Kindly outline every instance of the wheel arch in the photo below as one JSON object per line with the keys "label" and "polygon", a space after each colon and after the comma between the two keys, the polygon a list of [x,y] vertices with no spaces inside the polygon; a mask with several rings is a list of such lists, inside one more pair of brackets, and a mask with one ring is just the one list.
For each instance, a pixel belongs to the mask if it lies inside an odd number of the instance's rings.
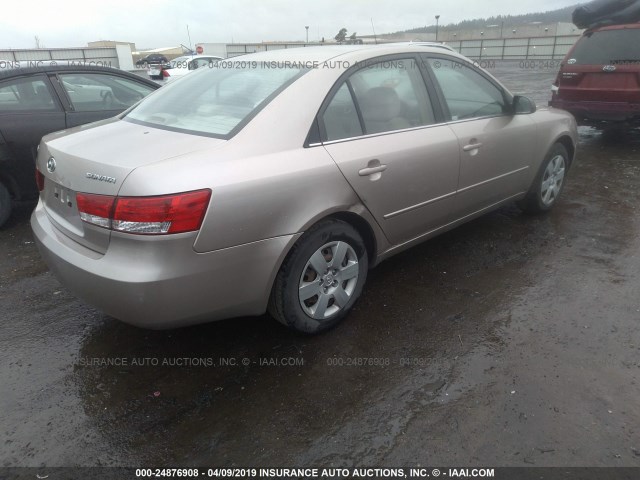
{"label": "wheel arch", "polygon": [[353,205],[334,208],[320,213],[306,223],[299,231],[303,233],[318,223],[328,219],[334,219],[341,220],[349,224],[356,229],[363,239],[367,248],[369,264],[371,267],[376,265],[378,257],[378,252],[388,248],[389,243],[380,227],[367,208],[359,202]]}
{"label": "wheel arch", "polygon": [[10,172],[10,166],[13,159],[13,155],[5,141],[0,131],[0,181],[9,192],[9,193],[14,200],[19,200],[21,196],[21,190],[18,183],[14,177]]}
{"label": "wheel arch", "polygon": [[564,134],[555,139],[552,146],[556,144],[560,144],[566,149],[569,156],[569,168],[572,165],[575,157],[576,150],[576,146],[571,138],[568,134]]}
{"label": "wheel arch", "polygon": [[378,241],[374,232],[369,223],[365,219],[353,212],[346,211],[342,212],[337,212],[324,218],[325,219],[335,218],[349,224],[356,229],[362,238],[366,246],[369,265],[374,265],[377,257],[377,251]]}
{"label": "wheel arch", "polygon": [[[386,248],[387,241],[377,225],[366,209],[366,208],[360,205],[359,208],[343,209],[325,212],[309,221],[292,239],[278,261],[269,280],[269,286],[268,291],[270,296],[275,284],[276,277],[292,250],[304,233],[315,225],[323,221],[330,219],[342,220],[352,226],[361,236],[367,249],[369,269],[376,265],[378,258],[378,247]],[[268,301],[268,296],[265,305]]]}
{"label": "wheel arch", "polygon": [[[373,229],[364,218],[351,211],[340,210],[331,212],[311,221],[307,227],[293,236],[288,244],[279,261],[270,286],[270,293],[267,302],[267,310],[274,318],[290,328],[305,334],[317,333],[333,327],[345,316],[360,294],[366,280],[370,258],[376,258],[377,241]],[[348,303],[340,306],[326,318],[323,310],[319,318],[313,312],[309,313],[300,302],[298,287],[300,280],[300,270],[308,260],[312,251],[321,252],[318,247],[330,241],[333,235],[346,235],[354,240],[351,246],[357,251],[364,247],[367,253],[359,258],[358,272],[360,276],[352,286],[353,290],[348,294],[343,291],[343,295],[347,295]],[[333,293],[325,287],[324,292],[324,299],[332,298]],[[315,282],[306,285],[313,288]],[[316,302],[323,296],[320,292]],[[336,268],[343,269],[339,264]],[[337,280],[333,285],[338,285]]]}

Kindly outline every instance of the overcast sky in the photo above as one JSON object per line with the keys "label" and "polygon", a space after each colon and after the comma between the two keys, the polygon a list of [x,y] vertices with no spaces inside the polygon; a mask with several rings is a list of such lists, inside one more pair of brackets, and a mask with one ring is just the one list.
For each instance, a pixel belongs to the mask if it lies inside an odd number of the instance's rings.
{"label": "overcast sky", "polygon": [[45,47],[86,46],[87,42],[97,40],[116,40],[134,42],[138,48],[152,48],[188,44],[186,25],[189,25],[192,43],[209,42],[256,42],[276,40],[293,41],[305,39],[305,26],[309,25],[309,41],[315,41],[323,37],[332,38],[342,26],[361,35],[372,34],[371,18],[378,34],[413,28],[435,23],[434,16],[440,14],[440,25],[468,19],[487,17],[500,14],[517,14],[556,9],[577,3],[577,0],[345,0],[142,0],[3,0],[0,17],[0,48],[34,48],[36,34]]}

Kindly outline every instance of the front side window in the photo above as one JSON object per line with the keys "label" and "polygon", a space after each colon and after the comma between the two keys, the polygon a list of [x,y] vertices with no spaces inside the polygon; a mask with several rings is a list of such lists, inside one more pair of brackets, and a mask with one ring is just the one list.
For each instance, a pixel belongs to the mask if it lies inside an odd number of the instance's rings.
{"label": "front side window", "polygon": [[60,82],[66,92],[75,111],[82,111],[122,110],[131,106],[152,92],[154,88],[120,76],[98,73],[59,74]]}
{"label": "front side window", "polygon": [[52,95],[44,79],[34,78],[19,78],[0,84],[0,111],[53,111],[58,110]]}
{"label": "front side window", "polygon": [[338,90],[323,115],[323,121],[327,141],[365,134],[381,133],[434,124],[435,119],[424,81],[416,62],[411,59],[402,59],[374,63],[353,73]]}
{"label": "front side window", "polygon": [[450,115],[450,119],[454,121],[473,118],[500,115],[508,111],[502,90],[476,71],[475,67],[451,60],[431,57],[428,61],[444,96]]}
{"label": "front side window", "polygon": [[211,64],[211,68],[201,68],[177,82],[166,85],[156,94],[147,98],[127,114],[123,119],[165,129],[222,137],[232,134],[234,129],[247,121],[268,103],[273,97],[306,71],[298,68],[270,68],[259,63],[246,68],[235,68],[231,62]]}

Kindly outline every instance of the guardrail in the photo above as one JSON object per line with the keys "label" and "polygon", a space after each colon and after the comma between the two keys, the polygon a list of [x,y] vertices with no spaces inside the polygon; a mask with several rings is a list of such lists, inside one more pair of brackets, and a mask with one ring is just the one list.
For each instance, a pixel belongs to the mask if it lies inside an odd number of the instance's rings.
{"label": "guardrail", "polygon": [[486,39],[451,41],[445,43],[463,55],[476,60],[486,59],[507,60],[527,60],[531,59],[544,60],[562,60],[571,48],[580,37],[579,35],[516,38]]}
{"label": "guardrail", "polygon": [[[579,39],[581,35],[568,35],[564,36],[555,36],[515,38],[482,39],[451,41],[444,42],[460,53],[472,59],[521,60],[538,59],[559,60],[563,59],[575,42]],[[256,52],[331,44],[279,43],[244,43],[240,44],[227,44],[227,56],[232,57]],[[392,43],[397,41],[380,41],[377,43]]]}
{"label": "guardrail", "polygon": [[[449,41],[445,43],[465,56],[477,60],[528,60],[532,59],[543,60],[561,60],[580,37],[579,35],[570,35],[566,36],[554,36],[519,38],[484,39]],[[16,64],[23,67],[75,62],[92,65],[108,66],[120,69],[121,61],[116,48],[108,47],[98,47],[82,48],[30,49],[0,50],[0,64]],[[234,57],[250,53],[331,44],[308,44],[298,42],[294,43],[254,43],[226,44],[227,57]]]}

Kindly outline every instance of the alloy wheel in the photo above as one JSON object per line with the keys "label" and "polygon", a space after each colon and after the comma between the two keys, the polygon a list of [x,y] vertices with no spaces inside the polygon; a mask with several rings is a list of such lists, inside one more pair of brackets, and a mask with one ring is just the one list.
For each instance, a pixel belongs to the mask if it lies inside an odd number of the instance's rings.
{"label": "alloy wheel", "polygon": [[352,297],[358,282],[359,271],[358,258],[353,248],[347,243],[343,241],[335,241],[326,244],[319,248],[308,260],[303,270],[299,283],[298,293],[300,304],[304,312],[312,318],[319,320],[325,319],[334,315],[344,308]]}
{"label": "alloy wheel", "polygon": [[565,161],[562,155],[556,155],[549,161],[542,177],[541,192],[541,199],[544,205],[548,207],[555,202],[560,192],[564,178],[565,172]]}

